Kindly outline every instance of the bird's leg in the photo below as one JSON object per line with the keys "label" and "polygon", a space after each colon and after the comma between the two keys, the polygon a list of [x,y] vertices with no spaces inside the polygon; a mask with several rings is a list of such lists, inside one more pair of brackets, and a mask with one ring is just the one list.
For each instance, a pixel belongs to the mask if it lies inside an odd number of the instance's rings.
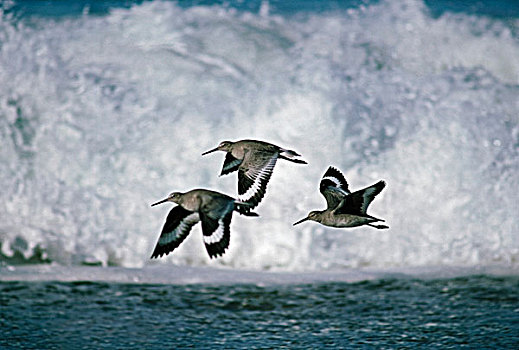
{"label": "bird's leg", "polygon": [[385,225],[381,225],[365,224],[367,225],[374,228],[379,229],[389,229],[389,226]]}

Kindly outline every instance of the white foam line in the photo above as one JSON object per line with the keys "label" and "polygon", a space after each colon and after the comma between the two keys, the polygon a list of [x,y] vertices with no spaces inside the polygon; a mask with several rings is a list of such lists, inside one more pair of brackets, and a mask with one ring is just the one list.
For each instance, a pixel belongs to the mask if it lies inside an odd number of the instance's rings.
{"label": "white foam line", "polygon": [[449,267],[445,266],[413,267],[400,267],[383,269],[367,268],[336,271],[286,272],[272,272],[214,268],[208,267],[174,266],[163,264],[159,266],[146,266],[142,268],[102,267],[89,267],[79,266],[71,267],[52,265],[12,266],[0,269],[0,282],[17,281],[24,281],[28,282],[45,281],[74,282],[81,281],[148,284],[152,283],[181,285],[186,284],[247,284],[266,285],[320,283],[331,282],[345,282],[350,283],[387,278],[411,278],[428,279],[451,278],[474,275],[485,274],[497,276],[519,276],[519,270],[504,266],[472,267]]}

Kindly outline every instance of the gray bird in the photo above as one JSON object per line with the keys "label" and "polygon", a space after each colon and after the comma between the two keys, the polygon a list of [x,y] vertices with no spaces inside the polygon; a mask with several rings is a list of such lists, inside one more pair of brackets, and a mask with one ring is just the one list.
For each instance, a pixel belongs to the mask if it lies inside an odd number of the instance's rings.
{"label": "gray bird", "polygon": [[[208,253],[211,258],[223,255],[229,245],[230,237],[230,225],[233,211],[248,205],[237,201],[231,197],[221,193],[204,189],[195,189],[185,193],[177,192],[173,192],[166,198],[151,205],[152,206],[166,202],[173,202],[178,204],[169,212],[155,248],[152,254],[151,258],[157,258],[170,253],[181,244],[188,235],[192,227],[200,221],[202,224],[203,240]],[[250,216],[259,216],[255,213],[246,211],[245,215]]]}
{"label": "gray bird", "polygon": [[217,151],[222,151],[226,152],[226,156],[220,176],[225,175],[238,170],[238,197],[240,201],[249,204],[249,207],[244,206],[239,209],[240,213],[246,212],[257,206],[264,196],[268,182],[272,174],[277,159],[282,159],[301,164],[307,164],[307,162],[296,157],[301,157],[296,151],[285,149],[280,147],[266,142],[254,140],[242,140],[237,142],[227,141],[222,142],[215,148],[201,154],[204,155]]}
{"label": "gray bird", "polygon": [[342,173],[335,168],[330,166],[322,177],[320,184],[320,191],[327,201],[327,209],[322,211],[311,211],[307,217],[293,224],[296,225],[305,221],[310,220],[320,223],[326,226],[342,228],[345,227],[355,227],[365,225],[380,229],[386,229],[390,227],[383,225],[375,225],[372,223],[385,221],[367,214],[367,208],[373,200],[382,190],[385,186],[385,181],[380,181],[373,185],[352,193],[348,188],[348,184]]}

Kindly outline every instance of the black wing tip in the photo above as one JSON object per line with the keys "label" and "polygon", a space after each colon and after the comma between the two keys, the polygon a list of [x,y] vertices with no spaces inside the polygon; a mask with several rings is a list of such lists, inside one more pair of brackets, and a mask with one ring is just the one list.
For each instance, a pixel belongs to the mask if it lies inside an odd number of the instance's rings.
{"label": "black wing tip", "polygon": [[160,258],[164,255],[167,255],[168,253],[164,251],[158,251],[157,247],[152,254],[150,258],[151,259],[156,259]]}
{"label": "black wing tip", "polygon": [[207,253],[211,259],[216,258],[222,257],[228,249],[229,247],[229,243],[231,242],[224,243],[226,242],[217,242],[219,243],[209,244],[205,244]]}
{"label": "black wing tip", "polygon": [[379,181],[372,186],[376,188],[376,190],[377,190],[375,195],[378,195],[386,186],[386,182],[383,180],[381,180]]}
{"label": "black wing tip", "polygon": [[337,177],[340,179],[344,178],[344,176],[342,172],[337,168],[333,166],[329,166],[324,175],[323,176],[323,177],[328,176],[332,176]]}
{"label": "black wing tip", "polygon": [[217,251],[211,252],[208,251],[208,256],[209,254],[210,259],[214,259],[218,258],[223,257],[227,249],[226,247],[225,249]]}
{"label": "black wing tip", "polygon": [[334,177],[338,179],[341,183],[344,182],[344,185],[347,185],[347,182],[344,175],[341,171],[336,168],[330,165],[323,176],[324,177]]}
{"label": "black wing tip", "polygon": [[386,186],[386,182],[383,180],[381,180],[376,183],[361,190],[360,190],[356,192],[360,192],[364,193],[366,190],[370,189],[374,189],[374,190],[370,195],[371,199],[370,202],[379,194],[380,194],[385,187]]}
{"label": "black wing tip", "polygon": [[161,258],[168,255],[174,251],[179,245],[169,244],[160,246],[157,244],[150,258],[151,259],[156,259]]}

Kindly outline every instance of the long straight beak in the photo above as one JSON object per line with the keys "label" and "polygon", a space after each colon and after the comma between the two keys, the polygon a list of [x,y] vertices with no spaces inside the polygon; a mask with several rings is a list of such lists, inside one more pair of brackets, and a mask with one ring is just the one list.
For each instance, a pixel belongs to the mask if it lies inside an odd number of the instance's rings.
{"label": "long straight beak", "polygon": [[151,206],[154,206],[168,201],[169,198],[168,198],[161,200],[155,203],[151,204]]}
{"label": "long straight beak", "polygon": [[217,151],[218,151],[218,148],[213,148],[215,149],[212,149],[201,154],[204,155]]}
{"label": "long straight beak", "polygon": [[300,220],[293,224],[293,226],[294,226],[310,219],[307,217],[305,218]]}

